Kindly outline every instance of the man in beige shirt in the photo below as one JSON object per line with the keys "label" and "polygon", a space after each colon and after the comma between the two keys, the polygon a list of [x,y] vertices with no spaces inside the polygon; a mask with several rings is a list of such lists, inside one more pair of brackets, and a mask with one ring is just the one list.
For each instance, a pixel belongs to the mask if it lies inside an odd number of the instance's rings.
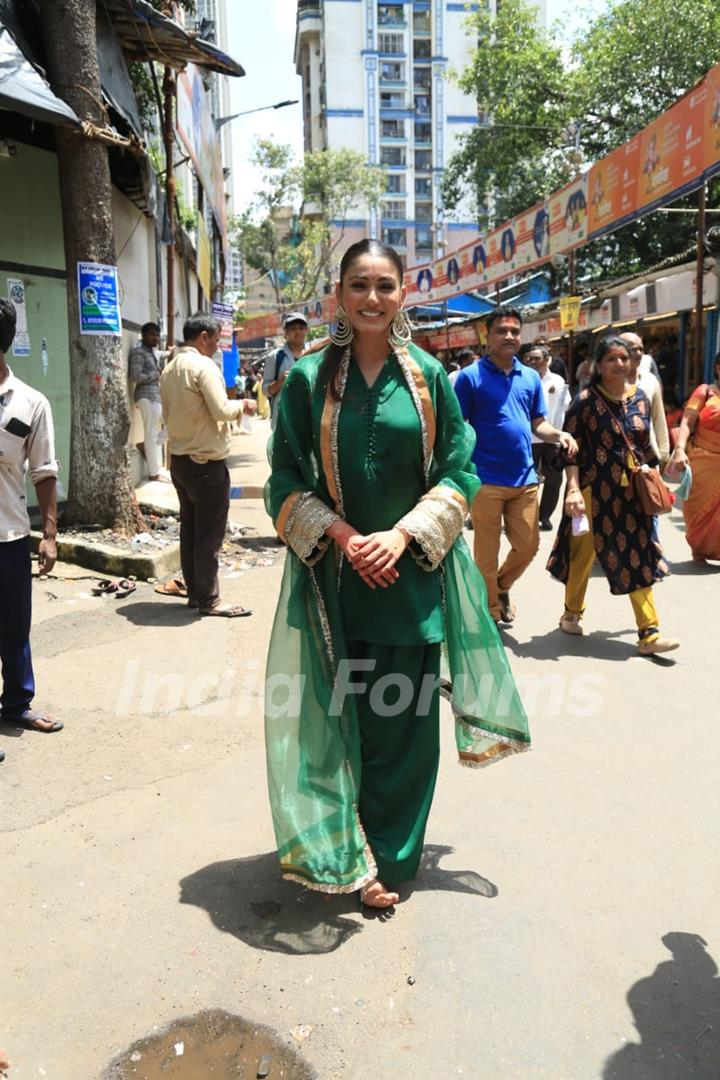
{"label": "man in beige shirt", "polygon": [[189,606],[198,609],[201,615],[232,617],[251,615],[250,611],[238,606],[225,606],[220,603],[218,576],[218,557],[225,535],[229,506],[230,479],[226,463],[230,450],[230,424],[246,412],[254,411],[254,403],[248,400],[228,401],[222,375],[212,359],[218,347],[221,325],[213,316],[198,311],[184,325],[184,341],[161,373],[160,386],[163,414],[168,434],[168,451],[171,456],[171,477],[180,502],[180,550],[182,571],[187,588]]}

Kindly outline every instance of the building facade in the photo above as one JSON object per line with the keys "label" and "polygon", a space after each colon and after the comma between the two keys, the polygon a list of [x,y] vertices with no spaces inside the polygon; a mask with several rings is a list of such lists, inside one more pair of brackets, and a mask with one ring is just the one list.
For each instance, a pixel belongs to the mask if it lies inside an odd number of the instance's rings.
{"label": "building facade", "polygon": [[298,0],[295,66],[303,81],[305,150],[347,147],[362,152],[370,163],[381,165],[386,173],[386,189],[378,212],[359,207],[346,232],[348,244],[363,235],[376,236],[395,246],[409,266],[427,261],[474,239],[478,228],[469,211],[460,209],[451,214],[444,212],[441,189],[443,172],[461,134],[479,121],[476,101],[448,79],[448,69],[461,70],[471,59],[474,43],[464,24],[473,4],[444,0]]}

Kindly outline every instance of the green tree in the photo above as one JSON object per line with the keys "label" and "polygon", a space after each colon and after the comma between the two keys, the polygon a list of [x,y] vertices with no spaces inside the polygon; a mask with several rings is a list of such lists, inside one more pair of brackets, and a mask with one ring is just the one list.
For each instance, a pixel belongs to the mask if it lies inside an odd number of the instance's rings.
{"label": "green tree", "polygon": [[495,14],[483,6],[467,18],[467,33],[479,43],[470,64],[456,77],[461,88],[477,100],[482,121],[461,138],[460,148],[449,161],[443,181],[444,202],[449,210],[469,199],[473,203],[480,228],[488,226],[490,213],[496,223],[524,210],[562,184],[570,174],[564,130],[573,118],[572,83],[568,80],[562,46],[554,32],[538,29],[534,8],[523,0],[503,0]]}
{"label": "green tree", "polygon": [[[346,149],[307,153],[301,163],[294,162],[290,146],[258,139],[251,160],[262,171],[260,188],[252,203],[230,223],[236,245],[250,266],[270,277],[278,304],[312,298],[331,277],[336,268],[337,254],[346,232],[345,222],[351,217],[366,216],[366,207],[377,205],[385,184],[383,170],[367,165],[362,154]],[[300,228],[291,227],[292,210],[300,217]]]}
{"label": "green tree", "polygon": [[[552,193],[576,170],[561,132],[569,123],[580,122],[580,147],[587,163],[598,160],[647,125],[701,78],[718,59],[717,43],[720,38],[720,6],[716,0],[619,0],[581,31],[569,47],[563,47],[558,26],[547,32],[536,27],[530,8],[523,0],[504,0],[496,17],[482,10],[468,20],[469,33],[478,35],[479,48],[459,81],[464,90],[475,95],[489,119],[489,127],[475,127],[449,164],[444,185],[446,203],[451,209],[463,196],[472,195],[481,209],[494,196],[497,222],[529,207],[536,199]],[[579,272],[598,278],[630,273],[683,249],[694,239],[695,223],[691,216],[656,213],[582,248],[579,254]],[[711,206],[716,200],[716,184],[711,193]],[[544,132],[522,124],[552,129]],[[692,205],[692,197],[679,205]]]}

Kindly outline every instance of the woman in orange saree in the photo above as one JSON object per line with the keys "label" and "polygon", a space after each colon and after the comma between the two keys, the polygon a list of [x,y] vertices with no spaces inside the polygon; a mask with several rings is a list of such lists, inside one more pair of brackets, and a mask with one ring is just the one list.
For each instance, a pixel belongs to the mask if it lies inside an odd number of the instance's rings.
{"label": "woman in orange saree", "polygon": [[670,464],[673,471],[683,472],[689,463],[692,471],[692,485],[690,493],[683,506],[686,526],[686,536],[694,561],[704,563],[707,559],[720,560],[720,353],[715,358],[714,369],[715,381],[711,384],[703,384],[695,390],[687,404]]}

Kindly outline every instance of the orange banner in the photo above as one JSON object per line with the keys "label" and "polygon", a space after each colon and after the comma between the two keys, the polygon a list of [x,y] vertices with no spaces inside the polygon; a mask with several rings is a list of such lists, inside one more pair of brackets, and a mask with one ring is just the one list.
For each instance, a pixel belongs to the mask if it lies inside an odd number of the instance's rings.
{"label": "orange banner", "polygon": [[549,198],[550,232],[550,251],[552,255],[569,251],[585,242],[588,234],[587,179],[587,174],[577,178]]}
{"label": "orange banner", "polygon": [[705,108],[708,83],[704,81],[646,128],[640,135],[640,155],[638,179],[638,210],[661,204],[672,193],[689,190],[701,183],[704,167],[704,146]]}
{"label": "orange banner", "polygon": [[598,233],[617,225],[618,222],[635,214],[637,210],[637,180],[640,155],[640,136],[636,136],[591,167],[588,180],[589,203],[588,233],[593,234]]}
{"label": "orange banner", "polygon": [[514,228],[517,247],[515,258],[517,271],[521,271],[529,269],[547,260],[550,255],[550,221],[547,202],[543,201],[514,219]]}
{"label": "orange banner", "polygon": [[711,175],[720,170],[720,64],[717,64],[708,74],[706,78],[706,110],[704,140],[704,163],[706,172]]}

